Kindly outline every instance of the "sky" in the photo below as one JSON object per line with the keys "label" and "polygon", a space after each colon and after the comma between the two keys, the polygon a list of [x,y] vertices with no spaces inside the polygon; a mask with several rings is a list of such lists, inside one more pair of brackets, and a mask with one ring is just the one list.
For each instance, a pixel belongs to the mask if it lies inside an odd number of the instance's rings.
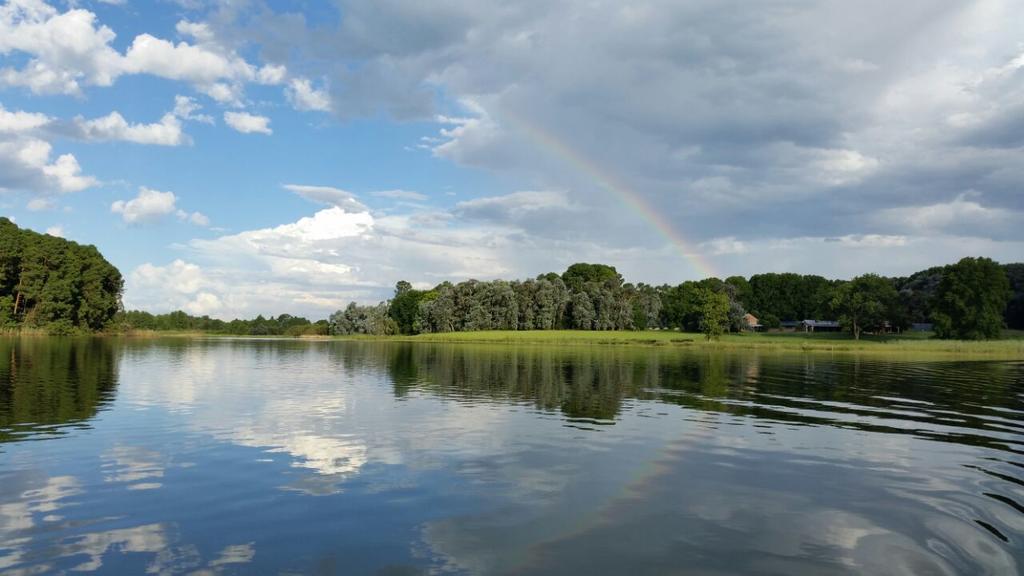
{"label": "sky", "polygon": [[126,275],[125,307],[160,312],[177,309],[224,318],[289,313],[322,319],[351,300],[370,304],[388,297],[398,279],[426,288],[444,280],[528,278],[582,261],[612,263],[630,281],[657,284],[719,276],[792,271],[845,279],[868,271],[898,276],[972,255],[1008,262],[1024,260],[1024,6],[1017,0],[863,0],[717,0],[619,1],[339,0],[334,2],[10,0],[0,5],[0,213],[22,226],[95,246]]}

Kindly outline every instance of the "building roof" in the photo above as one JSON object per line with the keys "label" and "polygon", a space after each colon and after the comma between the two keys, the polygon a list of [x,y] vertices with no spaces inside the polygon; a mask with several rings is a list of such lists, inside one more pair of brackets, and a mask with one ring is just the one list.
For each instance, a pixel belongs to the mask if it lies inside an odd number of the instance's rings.
{"label": "building roof", "polygon": [[839,328],[841,324],[837,321],[833,320],[814,320],[806,319],[801,322],[802,325],[810,327],[835,328]]}

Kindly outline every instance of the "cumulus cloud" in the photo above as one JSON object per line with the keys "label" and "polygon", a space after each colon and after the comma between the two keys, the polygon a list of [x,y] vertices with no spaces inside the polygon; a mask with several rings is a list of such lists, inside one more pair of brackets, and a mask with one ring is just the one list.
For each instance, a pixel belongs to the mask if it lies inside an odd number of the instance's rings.
{"label": "cumulus cloud", "polygon": [[287,68],[282,65],[267,64],[261,67],[257,73],[257,81],[262,84],[269,85],[282,84],[287,76]]}
{"label": "cumulus cloud", "polygon": [[51,122],[52,118],[44,114],[22,111],[8,111],[0,103],[0,134],[18,134],[35,131]]}
{"label": "cumulus cloud", "polygon": [[123,221],[128,224],[138,224],[156,221],[173,214],[180,220],[204,227],[209,225],[209,219],[200,212],[188,213],[177,206],[178,198],[173,192],[164,192],[143,187],[140,188],[136,197],[129,200],[117,200],[111,204],[111,212],[121,215]]}
{"label": "cumulus cloud", "polygon": [[186,215],[189,222],[197,226],[204,227],[208,227],[210,224],[210,220],[207,216],[200,212],[195,212]]}
{"label": "cumulus cloud", "polygon": [[134,269],[127,278],[127,286],[130,287],[131,306],[153,310],[182,310],[195,315],[204,315],[218,312],[223,308],[223,301],[216,295],[208,290],[224,289],[209,279],[198,265],[178,259],[164,266],[157,266],[150,263],[143,264]]}
{"label": "cumulus cloud", "polygon": [[85,9],[75,8],[62,12],[40,0],[19,0],[0,7],[0,55],[21,54],[26,58],[22,67],[0,67],[0,83],[12,86],[22,86],[36,93],[80,94],[83,86],[110,86],[121,76],[127,74],[146,74],[190,83],[199,91],[222,103],[240,104],[246,82],[278,84],[284,81],[287,69],[278,65],[268,65],[258,68],[221,43],[207,24],[181,20],[176,27],[177,35],[192,40],[175,42],[144,33],[137,35],[123,54],[111,45],[116,36],[112,29],[99,23],[95,14]]}
{"label": "cumulus cloud", "polygon": [[73,154],[62,154],[53,159],[51,140],[65,138],[89,142],[123,141],[149,145],[176,146],[191,143],[190,137],[183,130],[182,119],[204,121],[209,118],[198,113],[199,107],[192,99],[178,96],[173,111],[165,114],[155,123],[131,123],[116,110],[103,117],[88,119],[80,116],[67,120],[36,112],[9,110],[0,103],[0,190],[28,191],[40,196],[29,201],[28,210],[50,209],[55,206],[54,195],[79,191],[98,185],[99,181],[94,177],[83,174],[77,159]]}
{"label": "cumulus cloud", "polygon": [[209,124],[214,124],[213,117],[205,114],[197,113],[203,107],[198,104],[194,98],[180,95],[175,95],[175,105],[172,114],[181,119],[194,121]]}
{"label": "cumulus cloud", "polygon": [[9,111],[0,104],[0,189],[27,190],[47,194],[75,192],[94,186],[98,183],[97,179],[82,174],[80,165],[74,155],[64,154],[52,159],[52,145],[39,137],[39,132],[52,123],[53,119],[45,114],[21,111]]}
{"label": "cumulus cloud", "polygon": [[183,131],[182,120],[192,120],[202,122],[212,122],[211,117],[195,113],[202,108],[191,98],[176,96],[174,109],[164,115],[155,123],[131,123],[115,110],[105,116],[89,119],[79,115],[70,120],[62,120],[40,113],[21,111],[8,111],[0,104],[0,135],[29,135],[39,138],[58,138],[63,137],[95,142],[114,141],[124,141],[142,144],[176,146],[191,143],[190,138]]}
{"label": "cumulus cloud", "polygon": [[71,154],[63,154],[54,159],[52,155],[52,147],[50,143],[37,138],[18,137],[11,139],[0,139],[0,189],[27,190],[44,194],[59,194],[79,191],[98,185],[98,180],[92,176],[84,175],[75,156]]}
{"label": "cumulus cloud", "polygon": [[287,98],[296,109],[302,111],[330,111],[331,107],[330,101],[326,91],[321,89],[315,89],[309,79],[301,78],[294,78],[289,84],[285,92]]}
{"label": "cumulus cloud", "polygon": [[224,120],[226,124],[235,130],[241,133],[251,133],[272,134],[272,129],[269,127],[270,119],[264,116],[255,115],[245,112],[240,112],[228,111],[224,113]]}
{"label": "cumulus cloud", "polygon": [[165,114],[159,122],[150,124],[131,124],[119,113],[115,111],[103,117],[87,120],[80,116],[72,120],[76,136],[86,140],[101,141],[107,141],[116,140],[136,143],[169,146],[178,146],[189,142],[189,138],[184,134],[180,120],[172,113]]}
{"label": "cumulus cloud", "polygon": [[172,192],[163,192],[142,187],[135,198],[126,201],[122,200],[115,201],[111,206],[111,212],[120,214],[126,223],[133,224],[149,220],[155,220],[159,218],[176,212],[176,195]]}

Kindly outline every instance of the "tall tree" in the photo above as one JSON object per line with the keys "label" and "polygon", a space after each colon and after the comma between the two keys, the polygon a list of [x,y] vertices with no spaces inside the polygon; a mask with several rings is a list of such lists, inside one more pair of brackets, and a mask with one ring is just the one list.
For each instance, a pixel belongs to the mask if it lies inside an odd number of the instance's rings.
{"label": "tall tree", "polygon": [[729,327],[730,300],[727,294],[723,292],[717,292],[708,288],[702,288],[700,292],[700,329],[708,340],[718,339]]}
{"label": "tall tree", "polygon": [[1004,325],[1004,316],[1010,297],[1010,284],[1004,269],[991,259],[967,257],[945,269],[933,305],[933,317],[937,336],[941,338],[955,338],[972,340],[998,338]]}
{"label": "tall tree", "polygon": [[867,274],[855,278],[849,282],[842,284],[836,291],[833,303],[834,308],[839,312],[841,324],[849,329],[855,338],[859,340],[863,331],[881,328],[893,315],[898,296],[892,281],[875,274]]}
{"label": "tall tree", "polygon": [[409,282],[403,280],[396,284],[395,293],[389,308],[389,314],[397,325],[401,334],[415,334],[415,327],[419,310],[419,301],[423,295],[422,291],[415,290]]}

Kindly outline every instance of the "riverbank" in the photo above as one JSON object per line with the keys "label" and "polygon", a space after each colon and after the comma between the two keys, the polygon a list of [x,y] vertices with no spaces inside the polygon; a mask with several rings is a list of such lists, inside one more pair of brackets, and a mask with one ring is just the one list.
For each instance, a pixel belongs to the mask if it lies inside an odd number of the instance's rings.
{"label": "riverbank", "polygon": [[410,336],[338,336],[325,339],[338,339],[449,343],[511,344],[563,346],[602,345],[626,346],[681,347],[700,349],[754,349],[790,351],[897,354],[901,355],[972,356],[1015,359],[1024,359],[1024,334],[1011,332],[1006,339],[989,341],[962,341],[933,339],[927,334],[915,333],[906,335],[881,337],[867,336],[858,341],[845,334],[763,333],[728,334],[715,341],[707,341],[702,334],[667,331],[629,331],[615,332],[554,330],[550,331],[490,331],[425,334]]}
{"label": "riverbank", "polygon": [[[1024,359],[1024,331],[1007,331],[1003,339],[984,341],[937,340],[927,333],[912,333],[879,337],[867,335],[858,341],[844,333],[830,333],[810,334],[790,332],[727,334],[714,341],[707,341],[702,334],[663,330],[637,331],[590,331],[568,330],[533,331],[486,331],[384,336],[353,335],[349,336],[248,336],[189,331],[159,331],[144,330],[125,333],[110,333],[105,336],[139,339],[153,339],[169,337],[187,338],[264,339],[279,339],[317,341],[335,341],[402,342],[453,344],[493,344],[547,346],[616,346],[699,349],[704,350],[743,350],[884,354],[919,357],[973,357],[989,359]],[[46,336],[34,333],[21,333],[22,336]]]}

